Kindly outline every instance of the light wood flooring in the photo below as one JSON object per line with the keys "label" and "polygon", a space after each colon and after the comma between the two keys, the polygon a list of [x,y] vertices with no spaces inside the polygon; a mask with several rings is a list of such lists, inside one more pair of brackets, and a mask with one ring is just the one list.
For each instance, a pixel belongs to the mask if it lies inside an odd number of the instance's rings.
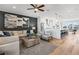
{"label": "light wood flooring", "polygon": [[58,46],[55,50],[50,53],[50,55],[79,55],[79,31],[77,32],[76,33],[76,34],[71,33],[73,32],[69,32],[69,34],[64,37],[65,38],[60,40],[56,40],[52,41],[54,40],[50,41],[50,43],[55,44],[59,45]]}

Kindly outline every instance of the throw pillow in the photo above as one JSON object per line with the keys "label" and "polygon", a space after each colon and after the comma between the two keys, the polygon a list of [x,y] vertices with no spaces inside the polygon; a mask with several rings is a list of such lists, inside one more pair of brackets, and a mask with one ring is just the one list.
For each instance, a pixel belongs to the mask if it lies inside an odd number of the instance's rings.
{"label": "throw pillow", "polygon": [[5,34],[3,35],[10,36],[10,33],[8,32],[2,32]]}

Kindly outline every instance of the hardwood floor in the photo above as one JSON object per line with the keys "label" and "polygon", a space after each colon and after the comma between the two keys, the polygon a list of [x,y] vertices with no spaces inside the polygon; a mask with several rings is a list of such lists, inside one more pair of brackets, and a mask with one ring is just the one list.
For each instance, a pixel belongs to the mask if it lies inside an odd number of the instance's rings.
{"label": "hardwood floor", "polygon": [[69,34],[65,37],[64,38],[63,40],[64,40],[63,44],[59,45],[59,47],[54,50],[54,51],[49,54],[52,55],[79,55],[79,31],[77,32],[75,33],[77,34],[74,34],[70,32],[69,33]]}
{"label": "hardwood floor", "polygon": [[56,39],[54,38],[48,42],[54,45],[59,46],[63,44],[64,42],[64,40]]}

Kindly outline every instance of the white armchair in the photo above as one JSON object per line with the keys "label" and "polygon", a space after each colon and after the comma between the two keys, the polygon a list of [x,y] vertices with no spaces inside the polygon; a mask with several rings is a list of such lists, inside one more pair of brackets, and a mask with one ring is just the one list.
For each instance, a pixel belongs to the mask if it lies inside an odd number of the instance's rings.
{"label": "white armchair", "polygon": [[45,32],[41,34],[41,38],[45,40],[49,40],[49,37],[52,37],[52,33],[49,29],[49,31],[43,31]]}

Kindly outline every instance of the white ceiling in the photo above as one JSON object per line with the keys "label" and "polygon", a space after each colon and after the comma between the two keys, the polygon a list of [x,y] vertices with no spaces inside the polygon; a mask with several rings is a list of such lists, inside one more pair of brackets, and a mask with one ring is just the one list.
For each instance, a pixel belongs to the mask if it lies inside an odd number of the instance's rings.
{"label": "white ceiling", "polygon": [[[46,4],[45,7],[42,8],[46,10],[45,12],[40,12],[34,13],[34,11],[32,10],[27,10],[27,8],[29,8],[33,7],[27,4],[2,4],[4,5],[0,4],[0,11],[5,11],[13,13],[20,14],[28,16],[37,17],[48,16],[52,16],[50,17],[55,16],[56,16],[56,12],[57,13],[57,17],[61,16],[59,17],[66,19],[79,18],[79,3],[78,5],[76,4],[69,4],[71,5],[65,4]],[[14,9],[11,7],[16,6],[16,9]]]}

